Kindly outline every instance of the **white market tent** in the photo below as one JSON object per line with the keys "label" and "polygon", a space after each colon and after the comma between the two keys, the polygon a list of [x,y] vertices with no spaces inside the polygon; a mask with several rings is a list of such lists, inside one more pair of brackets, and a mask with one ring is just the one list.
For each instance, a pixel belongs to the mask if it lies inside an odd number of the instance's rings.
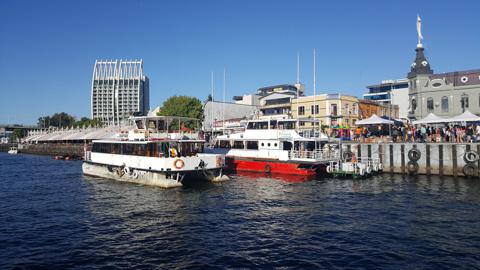
{"label": "white market tent", "polygon": [[432,113],[431,113],[425,117],[425,118],[411,122],[415,125],[418,124],[426,124],[443,123],[450,122],[450,120],[439,117],[436,115]]}
{"label": "white market tent", "polygon": [[370,117],[366,119],[360,120],[355,122],[355,125],[368,125],[385,124],[394,124],[394,121],[390,120],[384,119],[375,114]]}
{"label": "white market tent", "polygon": [[465,112],[459,115],[446,119],[449,122],[480,122],[480,117],[468,111],[465,111]]}

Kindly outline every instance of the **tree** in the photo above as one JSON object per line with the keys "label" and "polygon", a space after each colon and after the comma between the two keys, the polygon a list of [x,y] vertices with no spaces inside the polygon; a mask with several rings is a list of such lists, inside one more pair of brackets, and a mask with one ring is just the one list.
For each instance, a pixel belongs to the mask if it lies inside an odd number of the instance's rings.
{"label": "tree", "polygon": [[21,129],[14,129],[12,134],[12,138],[14,142],[20,142],[20,139],[26,136],[26,131]]}
{"label": "tree", "polygon": [[[164,102],[157,115],[166,116],[175,116],[195,118],[201,121],[203,118],[203,107],[201,102],[198,98],[185,96],[176,96],[176,95],[169,98]],[[189,128],[195,128],[195,124],[193,122],[189,122],[184,124]],[[171,127],[173,129],[178,129],[178,123],[174,122]]]}
{"label": "tree", "polygon": [[75,126],[80,127],[97,126],[103,126],[103,123],[98,119],[91,119],[86,117],[82,117],[80,120],[75,123]]}
{"label": "tree", "polygon": [[98,119],[91,119],[86,117],[82,117],[78,122],[75,117],[63,112],[60,113],[56,113],[51,116],[47,116],[39,117],[37,123],[38,126],[43,128],[54,127],[69,127],[73,126],[77,127],[96,126],[103,126],[103,123]]}
{"label": "tree", "polygon": [[76,121],[74,117],[64,112],[60,112],[62,113],[56,113],[51,116],[50,116],[39,117],[37,125],[45,128],[48,127],[67,127],[72,126],[74,125]]}

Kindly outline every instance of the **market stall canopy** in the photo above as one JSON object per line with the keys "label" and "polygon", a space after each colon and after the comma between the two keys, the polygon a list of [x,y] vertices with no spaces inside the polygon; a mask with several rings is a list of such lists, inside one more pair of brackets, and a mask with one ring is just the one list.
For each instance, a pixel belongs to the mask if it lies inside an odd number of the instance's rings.
{"label": "market stall canopy", "polygon": [[450,122],[480,122],[480,117],[472,113],[467,110],[463,113],[461,114],[447,119],[449,123]]}
{"label": "market stall canopy", "polygon": [[385,124],[392,124],[395,122],[390,120],[384,119],[374,114],[369,118],[361,120],[355,122],[356,125],[368,125]]}
{"label": "market stall canopy", "polygon": [[432,113],[429,113],[425,118],[411,122],[415,125],[420,124],[426,124],[441,123],[445,123],[451,121],[448,119],[442,118]]}

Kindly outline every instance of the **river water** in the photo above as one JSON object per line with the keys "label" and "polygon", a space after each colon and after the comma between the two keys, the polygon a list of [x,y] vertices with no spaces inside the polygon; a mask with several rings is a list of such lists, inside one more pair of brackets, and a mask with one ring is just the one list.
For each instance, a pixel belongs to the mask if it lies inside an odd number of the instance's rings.
{"label": "river water", "polygon": [[221,183],[204,182],[176,189],[164,189],[86,177],[81,174],[81,161],[55,161],[48,157],[24,155],[12,156],[0,152],[0,269],[66,269],[117,268],[140,269],[205,268],[243,268],[412,269],[480,269],[480,179],[425,177],[410,178],[397,175],[383,175],[363,180],[320,179],[303,182],[293,178],[286,180],[269,178],[263,175],[232,176],[232,180]]}

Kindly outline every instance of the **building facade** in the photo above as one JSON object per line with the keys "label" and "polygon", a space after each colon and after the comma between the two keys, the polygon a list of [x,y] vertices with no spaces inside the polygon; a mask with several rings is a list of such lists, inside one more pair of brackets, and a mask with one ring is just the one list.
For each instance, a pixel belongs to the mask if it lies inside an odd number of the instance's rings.
{"label": "building facade", "polygon": [[364,99],[358,101],[359,107],[359,119],[366,119],[374,115],[374,114],[381,117],[388,117],[394,119],[399,119],[399,107],[400,106],[386,103],[379,103],[368,99]]}
{"label": "building facade", "polygon": [[321,123],[321,125],[343,125],[354,126],[356,121],[359,119],[359,107],[358,100],[355,96],[340,94],[321,94],[323,95],[301,97],[296,99],[293,99],[291,109],[293,118],[313,118],[318,119]]}
{"label": "building facade", "polygon": [[[258,114],[258,110],[256,106],[239,104],[225,102],[209,101],[204,105],[204,120],[202,124],[204,132],[212,132],[212,128],[214,132],[218,132],[222,131],[223,124],[227,125],[232,122],[239,121],[242,119],[251,119]],[[222,123],[222,127],[219,126],[219,123]]]}
{"label": "building facade", "polygon": [[381,104],[390,104],[398,106],[399,113],[398,118],[407,119],[408,115],[409,99],[409,79],[401,79],[397,80],[385,80],[380,84],[367,86],[368,91],[369,92],[363,95],[364,99],[373,101],[377,102]]}
{"label": "building facade", "polygon": [[260,118],[282,119],[291,118],[291,108],[292,100],[297,96],[292,93],[272,93],[261,98],[260,99],[260,104],[259,108],[260,114]]}
{"label": "building facade", "polygon": [[480,115],[480,69],[475,70],[459,71],[438,74],[434,74],[427,59],[425,58],[423,45],[419,44],[416,49],[416,60],[412,63],[410,72],[408,73],[409,85],[409,113],[408,115],[411,120],[419,120],[431,113],[441,117],[451,117],[461,114],[467,110],[475,114]]}
{"label": "building facade", "polygon": [[110,60],[108,61],[98,60],[95,62],[92,79],[91,100],[91,115],[93,119],[98,119],[106,125],[118,125],[122,122],[126,121],[131,115],[146,115],[149,110],[149,81],[148,77],[144,75],[142,60],[127,61],[123,60]]}

